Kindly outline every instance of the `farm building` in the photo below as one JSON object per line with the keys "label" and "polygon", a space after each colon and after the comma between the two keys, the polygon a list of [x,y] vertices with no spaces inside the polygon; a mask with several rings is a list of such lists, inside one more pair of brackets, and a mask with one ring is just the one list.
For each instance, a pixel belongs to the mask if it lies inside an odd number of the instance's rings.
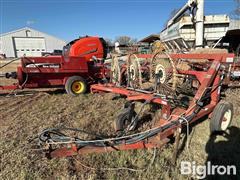
{"label": "farm building", "polygon": [[62,50],[64,45],[67,44],[62,40],[53,36],[47,34],[28,27],[26,27],[17,30],[5,33],[0,35],[0,54],[5,54],[7,58],[8,57],[20,57],[24,55],[29,56],[41,56],[43,52],[44,53],[49,52],[51,53],[55,50]]}

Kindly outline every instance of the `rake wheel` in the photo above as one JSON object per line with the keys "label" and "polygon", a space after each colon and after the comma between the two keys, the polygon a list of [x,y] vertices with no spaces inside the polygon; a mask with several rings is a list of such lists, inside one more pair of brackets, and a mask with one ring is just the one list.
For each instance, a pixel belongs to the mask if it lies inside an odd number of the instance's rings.
{"label": "rake wheel", "polygon": [[142,80],[141,67],[140,62],[138,58],[135,54],[131,54],[128,56],[127,65],[127,78],[128,86],[132,87],[133,88],[142,88]]}
{"label": "rake wheel", "polygon": [[121,83],[121,70],[118,58],[115,54],[113,57],[112,55],[111,68],[111,75],[110,73],[111,82],[115,84],[115,85],[119,85],[120,87]]}
{"label": "rake wheel", "polygon": [[172,58],[166,53],[161,52],[157,52],[153,57],[151,61],[150,70],[150,78],[153,83],[154,81],[155,87],[155,91],[159,92],[157,93],[162,93],[167,95],[171,94],[175,94],[177,86],[177,70]]}

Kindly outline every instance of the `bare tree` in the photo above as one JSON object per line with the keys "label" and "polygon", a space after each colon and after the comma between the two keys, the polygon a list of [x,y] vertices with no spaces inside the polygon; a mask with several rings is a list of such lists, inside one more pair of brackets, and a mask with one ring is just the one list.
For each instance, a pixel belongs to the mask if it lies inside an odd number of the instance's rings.
{"label": "bare tree", "polygon": [[129,36],[118,36],[117,38],[116,36],[115,42],[119,42],[119,44],[124,45],[128,45],[131,39]]}
{"label": "bare tree", "polygon": [[137,38],[132,38],[130,42],[130,45],[136,44],[138,42]]}
{"label": "bare tree", "polygon": [[117,38],[116,36],[115,42],[119,42],[120,45],[131,45],[136,43],[137,41],[137,39],[136,38],[132,38],[128,36],[118,36]]}

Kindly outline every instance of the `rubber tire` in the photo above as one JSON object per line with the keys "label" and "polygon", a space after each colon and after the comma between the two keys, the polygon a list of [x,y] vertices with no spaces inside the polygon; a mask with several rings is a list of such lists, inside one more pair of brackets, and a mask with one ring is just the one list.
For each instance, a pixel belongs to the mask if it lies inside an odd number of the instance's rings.
{"label": "rubber tire", "polygon": [[224,131],[227,129],[222,129],[221,124],[223,117],[226,111],[231,110],[232,114],[231,112],[231,117],[229,123],[227,127],[229,127],[231,123],[233,116],[233,107],[232,103],[227,102],[223,101],[221,103],[220,101],[214,109],[210,122],[210,131],[211,133]]}
{"label": "rubber tire", "polygon": [[[87,83],[84,78],[83,78],[80,76],[71,76],[73,77],[69,77],[65,84],[65,89],[67,93],[68,94],[72,96],[78,96],[78,95],[86,93],[87,89]],[[80,93],[76,93],[72,91],[72,84],[77,81],[81,81],[84,85],[84,90]]]}
{"label": "rubber tire", "polygon": [[[123,110],[118,116],[115,122],[114,127],[116,132],[120,132],[125,130],[126,126],[125,128],[126,122],[128,126],[131,122],[132,121],[128,119],[129,112],[129,108],[128,110],[127,108]],[[136,113],[134,110],[133,114],[133,118],[135,118],[137,114]],[[136,125],[134,125],[134,128],[133,131],[136,127]]]}

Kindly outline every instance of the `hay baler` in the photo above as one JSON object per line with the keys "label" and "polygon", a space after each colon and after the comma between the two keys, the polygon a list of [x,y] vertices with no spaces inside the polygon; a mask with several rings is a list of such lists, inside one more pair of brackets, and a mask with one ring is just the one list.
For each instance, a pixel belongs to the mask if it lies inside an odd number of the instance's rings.
{"label": "hay baler", "polygon": [[[32,57],[22,57],[20,66],[18,66],[16,72],[9,72],[1,75],[2,77],[9,78],[13,78],[18,80],[18,82],[12,85],[8,86],[0,86],[0,90],[11,90],[27,88],[40,88],[61,87],[65,87],[68,94],[75,96],[82,93],[86,92],[88,84],[92,83],[105,78],[108,76],[108,72],[103,63],[107,55],[107,48],[106,43],[103,38],[95,37],[90,37],[86,36],[72,41],[66,45],[63,49],[63,56]],[[9,64],[8,62],[7,64],[2,66],[3,67]]]}

